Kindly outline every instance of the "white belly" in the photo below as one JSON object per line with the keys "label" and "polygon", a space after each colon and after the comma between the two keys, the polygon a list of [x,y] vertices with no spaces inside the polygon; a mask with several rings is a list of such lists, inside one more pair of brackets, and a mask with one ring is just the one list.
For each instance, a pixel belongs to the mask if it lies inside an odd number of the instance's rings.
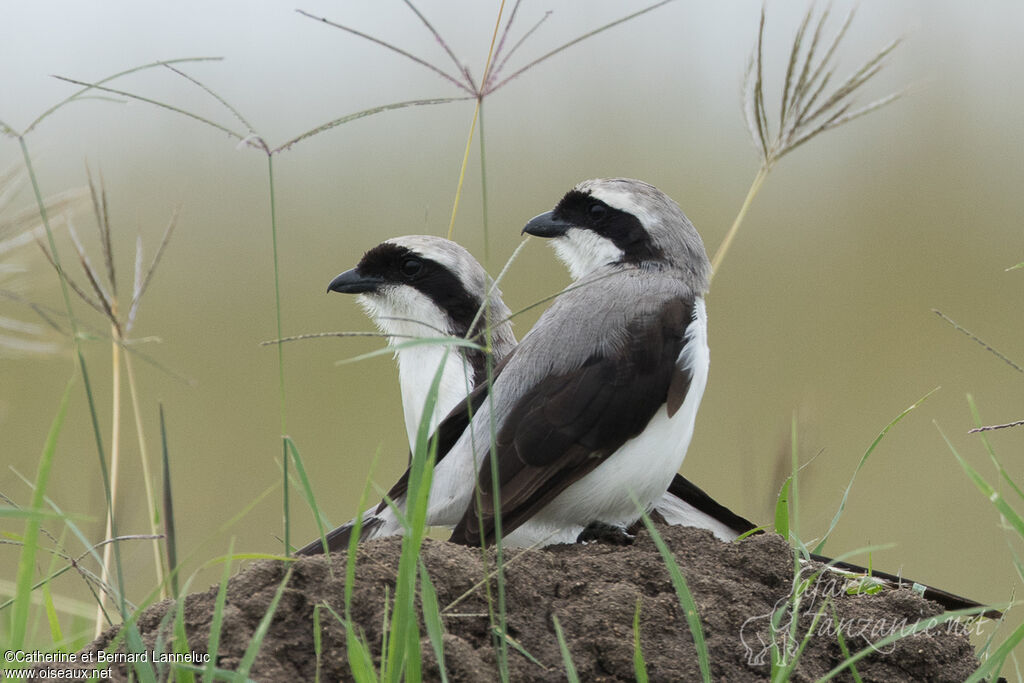
{"label": "white belly", "polygon": [[429,435],[434,432],[438,424],[472,389],[473,379],[472,369],[456,348],[431,344],[404,348],[398,352],[399,377],[405,422],[410,450],[414,450],[417,433],[423,416],[425,403],[436,373],[443,362],[444,366],[437,394],[435,409],[430,416]]}
{"label": "white belly", "polygon": [[697,412],[706,386],[709,364],[709,356],[706,338],[706,315],[703,299],[698,299],[695,308],[695,318],[687,330],[687,343],[677,360],[680,366],[693,372],[690,386],[682,405],[673,417],[668,416],[667,407],[661,407],[642,432],[627,442],[595,469],[568,487],[533,517],[506,537],[506,543],[511,546],[574,542],[581,531],[591,522],[598,521],[625,527],[640,517],[640,510],[649,511],[664,494],[683,461],[692,436]]}

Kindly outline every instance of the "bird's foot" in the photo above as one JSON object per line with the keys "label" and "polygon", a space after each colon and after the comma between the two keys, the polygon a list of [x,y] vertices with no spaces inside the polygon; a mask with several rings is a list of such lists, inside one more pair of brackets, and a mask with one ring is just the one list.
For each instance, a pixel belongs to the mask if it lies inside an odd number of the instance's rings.
{"label": "bird's foot", "polygon": [[619,526],[598,521],[593,521],[577,536],[576,543],[590,543],[595,542],[620,546],[632,545],[635,539],[634,535],[629,533],[623,528]]}

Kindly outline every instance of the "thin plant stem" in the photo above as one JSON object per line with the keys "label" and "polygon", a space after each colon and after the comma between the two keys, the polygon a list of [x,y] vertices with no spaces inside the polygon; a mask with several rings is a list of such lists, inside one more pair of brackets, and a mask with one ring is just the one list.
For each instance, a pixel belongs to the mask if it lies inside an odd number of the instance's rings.
{"label": "thin plant stem", "polygon": [[[498,609],[499,626],[503,635],[507,633],[507,616],[504,573],[505,564],[500,495],[494,495],[494,519],[495,559],[497,579]],[[506,640],[503,636],[499,641],[498,660],[500,673],[503,681],[510,681],[508,658],[508,649]],[[491,453],[496,453],[497,425],[493,404],[489,411]],[[497,458],[490,458],[491,462],[490,471],[492,491],[500,492]],[[487,369],[487,383],[493,387],[494,375],[493,356],[488,356],[486,365]],[[488,392],[488,403],[493,401],[493,392]],[[487,344],[490,348],[490,338]]]}
{"label": "thin plant stem", "polygon": [[148,520],[151,533],[154,537],[152,545],[158,585],[161,586],[161,599],[166,598],[167,594],[166,586],[164,582],[164,572],[163,555],[161,551],[155,511],[157,510],[148,461],[148,455],[133,367],[131,360],[131,355],[126,353],[124,357],[124,362],[138,441],[140,458],[148,508]]}
{"label": "thin plant stem", "polygon": [[[447,238],[452,239],[454,227],[468,163],[470,151],[477,121],[480,115],[484,97],[483,91],[479,90],[476,94],[476,103],[460,171]],[[498,13],[492,35],[481,84],[486,83],[491,68],[494,52],[506,0],[502,0]]]}
{"label": "thin plant stem", "polygon": [[[268,181],[270,205],[270,220],[273,260],[277,338],[283,338],[282,313],[280,287],[280,274],[277,229],[276,212],[276,198],[274,182],[273,156],[268,154]],[[285,381],[283,345],[277,345],[279,370],[278,374],[280,419],[280,428],[282,435],[286,433],[285,392]],[[287,463],[285,467],[287,472]]]}
{"label": "thin plant stem", "polygon": [[1024,420],[1020,420],[1008,423],[984,426],[974,428],[968,431],[969,434],[979,433],[1015,427],[1024,426]]}
{"label": "thin plant stem", "polygon": [[961,326],[955,321],[937,309],[932,309],[937,315],[955,328],[980,345],[986,350],[1004,362],[1018,372],[1024,373],[1024,369],[1009,358],[981,339],[969,330]]}
{"label": "thin plant stem", "polygon": [[479,115],[482,99],[478,98],[475,108],[461,166],[452,211],[449,227],[447,233],[447,239],[452,239],[454,227],[459,205],[470,151],[475,131],[476,123]]}
{"label": "thin plant stem", "polygon": [[[111,324],[112,339],[116,342],[111,344],[112,350],[112,403],[110,469],[111,489],[105,529],[104,538],[113,538],[112,524],[117,507],[117,494],[119,489],[121,400],[121,347],[116,341],[120,339],[120,332],[116,325]],[[107,595],[101,592],[97,606],[93,637],[98,638],[104,627],[104,603]],[[104,547],[100,581],[105,584],[109,582],[110,559],[114,544],[108,544]],[[116,307],[116,299],[111,304]]]}
{"label": "thin plant stem", "polygon": [[181,58],[145,64],[122,71],[107,77],[94,84],[79,83],[83,88],[52,106],[33,120],[21,135],[23,136],[29,133],[45,119],[67,104],[81,97],[87,92],[97,86],[136,72],[157,67],[188,62],[190,63],[216,61],[222,61],[222,57],[196,57],[192,58]]}
{"label": "thin plant stem", "polygon": [[759,192],[770,171],[770,166],[762,165],[755,177],[732,225],[712,259],[712,278],[718,271],[721,264],[729,250],[755,198]]}
{"label": "thin plant stem", "polygon": [[[283,493],[284,554],[290,557],[290,522],[289,499],[289,470],[286,422],[285,376],[284,361],[284,344],[277,344],[279,409],[280,419],[280,431],[282,439]],[[273,155],[267,154],[268,183],[270,203],[270,217],[274,276],[276,326],[277,338],[283,337],[279,257],[276,214],[276,196],[274,182]]]}
{"label": "thin plant stem", "polygon": [[875,110],[897,99],[903,93],[894,93],[858,108],[854,107],[854,98],[857,92],[883,68],[886,59],[899,44],[900,40],[891,41],[828,94],[824,90],[833,79],[835,54],[852,21],[853,11],[849,13],[819,59],[816,57],[830,12],[827,8],[819,18],[805,47],[814,12],[813,4],[805,15],[795,35],[791,46],[780,99],[779,119],[773,130],[768,117],[764,71],[765,9],[761,11],[754,51],[747,71],[744,89],[743,107],[751,137],[760,157],[761,165],[737,217],[712,260],[712,275],[718,271],[753,200],[770,171],[783,156],[819,135]]}
{"label": "thin plant stem", "polygon": [[627,22],[673,1],[671,0],[661,0],[661,1],[611,22],[584,34],[554,49],[535,59],[509,76],[495,84],[490,88],[486,90],[485,94],[495,91],[537,65],[579,43],[620,24]]}
{"label": "thin plant stem", "polygon": [[472,94],[472,90],[468,86],[438,67],[396,46],[347,26],[336,23],[324,17],[314,15],[301,9],[295,9],[296,12],[306,17],[322,23],[342,30],[379,45],[387,49],[395,52],[433,71],[459,88]]}
{"label": "thin plant stem", "polygon": [[[480,130],[479,139],[481,178],[482,222],[484,245],[484,260],[485,264],[490,265],[490,249],[488,207],[485,141],[484,112],[483,106],[481,102],[479,121]],[[489,295],[485,302],[485,306],[489,306]]]}
{"label": "thin plant stem", "polygon": [[[81,341],[78,330],[78,323],[71,306],[69,290],[66,276],[61,264],[49,218],[24,136],[19,134],[18,140],[49,245],[51,254],[58,272],[63,297],[71,330],[77,364],[82,374],[83,382],[89,408],[91,422],[103,482],[108,516],[111,510],[111,486],[96,406],[86,363],[81,348]],[[115,544],[114,554],[119,588],[124,585],[119,545]],[[122,590],[118,590],[120,612],[123,615],[127,613],[126,599]],[[110,515],[112,536],[117,537],[116,522]]]}
{"label": "thin plant stem", "polygon": [[791,475],[792,481],[790,503],[792,513],[790,519],[790,527],[791,533],[796,539],[800,539],[799,526],[799,492],[798,487],[800,466],[799,462],[798,429],[797,416],[794,410],[791,423]]}

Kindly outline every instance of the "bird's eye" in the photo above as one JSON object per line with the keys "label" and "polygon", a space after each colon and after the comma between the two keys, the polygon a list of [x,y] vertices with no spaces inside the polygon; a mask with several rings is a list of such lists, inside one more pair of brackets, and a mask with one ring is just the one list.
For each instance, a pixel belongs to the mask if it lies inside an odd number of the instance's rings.
{"label": "bird's eye", "polygon": [[588,213],[592,219],[597,220],[604,218],[607,213],[608,207],[602,203],[595,202],[588,207]]}
{"label": "bird's eye", "polygon": [[401,273],[407,277],[415,277],[422,269],[422,263],[419,259],[409,258],[404,261],[401,266]]}

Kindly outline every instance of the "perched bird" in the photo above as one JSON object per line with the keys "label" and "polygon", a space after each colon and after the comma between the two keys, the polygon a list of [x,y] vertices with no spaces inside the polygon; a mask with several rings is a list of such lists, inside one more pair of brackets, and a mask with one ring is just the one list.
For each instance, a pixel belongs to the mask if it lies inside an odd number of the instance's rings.
{"label": "perched bird", "polygon": [[[469,385],[478,388],[471,400],[479,406],[483,397],[485,358],[481,350],[456,346],[446,360],[441,346],[402,346],[407,337],[440,335],[473,336],[489,323],[495,363],[501,362],[516,345],[508,318],[510,311],[478,262],[463,247],[439,237],[409,236],[391,239],[367,252],[357,267],[334,278],[328,290],[362,295],[358,299],[381,330],[387,333],[399,363],[401,389],[411,450],[415,444],[415,432],[421,420],[426,394],[439,363],[446,361],[437,397],[437,415],[454,409],[455,415],[447,421],[440,437],[448,443],[439,455],[442,459],[467,422],[467,411],[462,408]],[[706,528],[725,541],[755,530],[755,525],[717,502],[687,479],[675,473],[669,488],[655,503],[654,512],[670,523]],[[832,570],[854,578],[870,574],[872,583],[886,587],[912,586],[923,595],[951,609],[978,606],[976,602],[905,578],[812,554],[811,559],[832,565]],[[351,522],[331,532],[327,538],[331,551],[347,545]],[[382,509],[374,508],[364,513],[364,528],[372,531],[381,528],[385,520],[376,516]],[[322,540],[317,539],[298,552],[303,556],[323,552]]]}
{"label": "perched bird", "polygon": [[496,362],[508,354],[516,344],[509,319],[510,312],[497,288],[477,260],[465,249],[453,241],[434,236],[411,235],[390,239],[367,251],[355,268],[342,273],[331,281],[328,291],[361,295],[356,299],[381,331],[389,336],[388,343],[395,350],[408,441],[413,450],[427,396],[436,372],[444,362],[434,413],[431,417],[429,433],[433,433],[440,419],[486,378],[486,353],[478,348],[432,344],[401,346],[412,339],[443,336],[472,339],[482,346],[486,327],[490,328],[492,350]]}
{"label": "perched bird", "polygon": [[[428,525],[456,526],[452,539],[464,543],[492,543],[495,535],[490,470],[491,419],[498,433],[494,458],[498,469],[502,520],[509,546],[574,541],[592,521],[624,529],[664,493],[682,462],[706,379],[708,363],[703,298],[710,269],[699,235],[676,204],[650,185],[630,180],[599,180],[582,183],[566,195],[554,211],[531,220],[524,231],[553,238],[577,282],[564,291],[496,370],[493,385],[482,384],[442,422],[437,431],[438,453],[427,512]],[[400,533],[403,527],[393,509],[382,503],[362,527],[365,538]],[[399,509],[403,506],[408,477],[404,475],[387,495]],[[335,547],[347,537],[344,527],[333,532],[328,547]],[[480,508],[473,495],[476,485],[481,487]]]}
{"label": "perched bird", "polygon": [[[684,458],[707,377],[708,361],[704,300],[711,269],[700,236],[678,206],[653,186],[630,179],[602,179],[582,182],[565,195],[553,210],[530,220],[523,232],[550,239],[576,282],[564,290],[505,361],[489,393],[446,458],[437,464],[479,473],[480,497],[472,496],[473,488],[432,492],[428,516],[447,522],[458,519],[451,540],[465,544],[493,543],[495,536],[494,499],[499,501],[505,543],[515,546],[573,541],[593,522],[624,529],[665,492]],[[490,420],[496,422],[496,448],[490,450]],[[491,488],[492,459],[496,468],[499,491]]]}
{"label": "perched bird", "polygon": [[[388,335],[400,368],[399,379],[410,450],[415,448],[416,430],[421,421],[426,395],[444,352],[441,346],[402,346],[409,336],[437,336],[440,332],[454,336],[465,336],[475,320],[490,320],[493,360],[498,364],[516,345],[509,318],[509,311],[496,287],[491,285],[481,265],[461,246],[444,238],[429,236],[408,236],[390,239],[367,252],[356,267],[336,277],[327,290],[361,295],[358,300],[378,327]],[[656,510],[668,523],[710,528],[720,539],[731,540],[755,526],[716,501],[691,482],[677,474],[669,490],[656,505]],[[462,346],[451,349],[461,357],[446,362],[437,395],[435,415],[444,415],[466,398],[466,384],[478,385],[483,382],[484,352]],[[351,522],[328,534],[329,549],[334,550],[347,545]],[[323,552],[319,538],[299,551],[300,555]],[[364,513],[364,525],[370,530],[374,522],[374,508]],[[478,321],[472,332],[479,333],[484,324]],[[438,422],[434,417],[431,424],[432,431]]]}
{"label": "perched bird", "polygon": [[[624,529],[665,492],[683,460],[707,377],[708,359],[703,296],[711,270],[701,239],[678,205],[654,187],[632,179],[588,180],[567,193],[554,210],[531,220],[523,231],[552,239],[576,282],[561,293],[517,347],[505,357],[495,373],[494,385],[482,384],[438,426],[438,453],[427,512],[428,525],[455,527],[451,540],[464,543],[493,543],[495,535],[490,468],[492,456],[497,467],[505,542],[512,546],[574,541],[593,521]],[[401,533],[403,527],[393,509],[382,503],[363,529],[365,538]],[[387,494],[400,510],[405,503],[406,475]],[[492,419],[497,435],[494,454],[490,452]]]}

